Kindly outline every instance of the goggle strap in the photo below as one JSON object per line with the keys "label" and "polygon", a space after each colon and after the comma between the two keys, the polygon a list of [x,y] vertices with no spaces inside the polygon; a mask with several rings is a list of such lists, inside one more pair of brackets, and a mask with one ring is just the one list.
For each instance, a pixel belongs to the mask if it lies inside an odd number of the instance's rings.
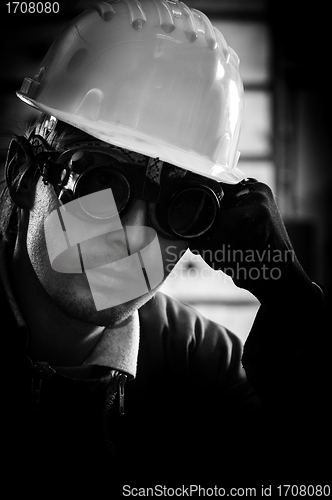
{"label": "goggle strap", "polygon": [[43,180],[44,184],[49,184],[55,185],[61,187],[67,183],[69,175],[69,169],[65,165],[54,162],[50,157],[45,161],[39,163],[39,168],[40,174]]}
{"label": "goggle strap", "polygon": [[160,186],[161,174],[163,167],[164,162],[156,158],[149,158],[148,164],[146,169],[146,173],[143,184],[142,193],[143,199],[148,200],[146,201],[157,203],[159,199],[160,195]]}

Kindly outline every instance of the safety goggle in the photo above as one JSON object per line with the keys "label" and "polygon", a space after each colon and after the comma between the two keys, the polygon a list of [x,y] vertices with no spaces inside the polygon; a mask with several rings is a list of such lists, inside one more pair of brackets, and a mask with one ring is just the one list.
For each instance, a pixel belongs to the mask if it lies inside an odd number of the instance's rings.
{"label": "safety goggle", "polygon": [[162,161],[148,157],[144,164],[120,161],[110,152],[99,147],[95,149],[81,147],[77,149],[72,149],[60,154],[51,153],[45,162],[40,163],[39,169],[45,183],[52,184],[59,199],[64,206],[75,199],[79,200],[83,216],[99,221],[104,221],[114,216],[114,211],[109,204],[93,204],[89,195],[111,189],[116,206],[116,214],[124,215],[130,208],[136,199],[147,201],[149,223],[159,233],[167,237],[188,240],[199,237],[208,232],[217,218],[224,193],[220,183]]}

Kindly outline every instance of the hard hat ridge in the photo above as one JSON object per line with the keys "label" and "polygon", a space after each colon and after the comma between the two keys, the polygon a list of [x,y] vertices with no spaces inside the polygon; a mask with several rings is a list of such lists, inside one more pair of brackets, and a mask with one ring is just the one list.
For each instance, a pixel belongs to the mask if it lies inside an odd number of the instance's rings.
{"label": "hard hat ridge", "polygon": [[145,23],[146,21],[146,17],[143,10],[142,6],[140,2],[136,0],[123,0],[124,2],[127,6],[130,14],[131,20],[131,24],[135,30],[139,31]]}
{"label": "hard hat ridge", "polygon": [[[195,41],[198,37],[198,31],[203,34],[207,31],[210,36],[206,38],[208,44],[214,48],[216,43],[213,27],[207,17],[203,20],[199,11],[189,8],[182,2],[171,0],[152,0],[159,17],[159,25],[166,34],[170,34],[176,27],[176,19],[180,19],[184,27],[184,32],[190,42]],[[136,0],[122,0],[126,4],[130,15],[130,23],[135,30],[140,31],[147,20],[143,7],[140,1]],[[109,0],[105,2],[100,2],[88,7],[98,12],[103,21],[110,21],[114,16],[116,11],[111,4],[118,3],[118,0]]]}
{"label": "hard hat ridge", "polygon": [[[183,31],[190,42],[194,42],[200,34],[204,35],[206,42],[212,50],[218,47],[216,33],[208,17],[196,9],[190,8],[181,1],[173,0],[151,0],[155,7],[159,17],[159,25],[166,34],[170,34],[176,27],[176,20],[179,19],[183,24]],[[143,26],[147,20],[142,3],[138,0],[122,0],[127,5],[130,16],[130,23],[138,32]],[[108,21],[112,19],[116,12],[112,4],[119,3],[119,0],[110,0],[103,2],[99,2],[89,7],[89,9],[95,9],[103,20]],[[222,38],[222,43],[223,47],[227,52],[227,42]]]}
{"label": "hard hat ridge", "polygon": [[92,9],[98,12],[98,13],[103,20],[107,22],[111,20],[115,14],[115,10],[114,9],[111,5],[111,1],[102,1],[104,2],[99,2],[93,5],[89,5],[89,9]]}

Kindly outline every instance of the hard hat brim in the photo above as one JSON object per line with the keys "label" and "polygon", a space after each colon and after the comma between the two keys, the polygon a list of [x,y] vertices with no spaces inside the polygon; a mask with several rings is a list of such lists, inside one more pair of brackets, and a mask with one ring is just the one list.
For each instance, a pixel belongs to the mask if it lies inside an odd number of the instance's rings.
{"label": "hard hat brim", "polygon": [[[100,140],[113,145],[134,151],[154,158],[158,157],[159,159],[198,174],[202,175],[202,168],[204,168],[205,176],[215,180],[229,184],[236,184],[242,181],[246,177],[244,173],[237,167],[231,169],[225,165],[217,164],[210,159],[202,156],[193,151],[186,151],[142,133],[137,130],[118,124],[107,123],[100,120],[96,121],[92,121],[84,117],[64,112],[60,110],[49,107],[28,97],[18,90],[16,93],[21,100],[38,110],[83,131],[92,136]],[[209,171],[214,174],[208,174]]]}

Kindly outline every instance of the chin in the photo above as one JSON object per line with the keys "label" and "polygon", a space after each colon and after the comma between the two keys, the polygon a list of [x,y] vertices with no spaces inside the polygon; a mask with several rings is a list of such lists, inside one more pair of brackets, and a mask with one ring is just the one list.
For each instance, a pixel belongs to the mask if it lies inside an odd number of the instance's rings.
{"label": "chin", "polygon": [[[52,300],[56,303],[60,310],[68,316],[82,322],[97,326],[111,326],[119,324],[127,319],[150,299],[154,295],[161,285],[161,283],[154,289],[130,300],[124,300],[129,295],[119,291],[115,287],[114,292],[110,289],[99,290],[99,296],[95,293],[93,297],[89,284],[85,275],[81,274],[71,274],[63,275],[57,274],[58,279],[55,286],[50,287],[46,285],[46,289]],[[106,307],[113,302],[114,306]],[[53,281],[48,281],[49,285]]]}
{"label": "chin", "polygon": [[104,326],[110,326],[110,327],[118,325],[125,321],[153,296],[155,292],[151,292],[140,297],[112,307],[97,310],[94,302],[90,293],[77,293],[76,289],[76,293],[71,295],[70,300],[63,300],[63,297],[57,299],[57,303],[61,310],[67,315],[79,321],[93,325]]}

